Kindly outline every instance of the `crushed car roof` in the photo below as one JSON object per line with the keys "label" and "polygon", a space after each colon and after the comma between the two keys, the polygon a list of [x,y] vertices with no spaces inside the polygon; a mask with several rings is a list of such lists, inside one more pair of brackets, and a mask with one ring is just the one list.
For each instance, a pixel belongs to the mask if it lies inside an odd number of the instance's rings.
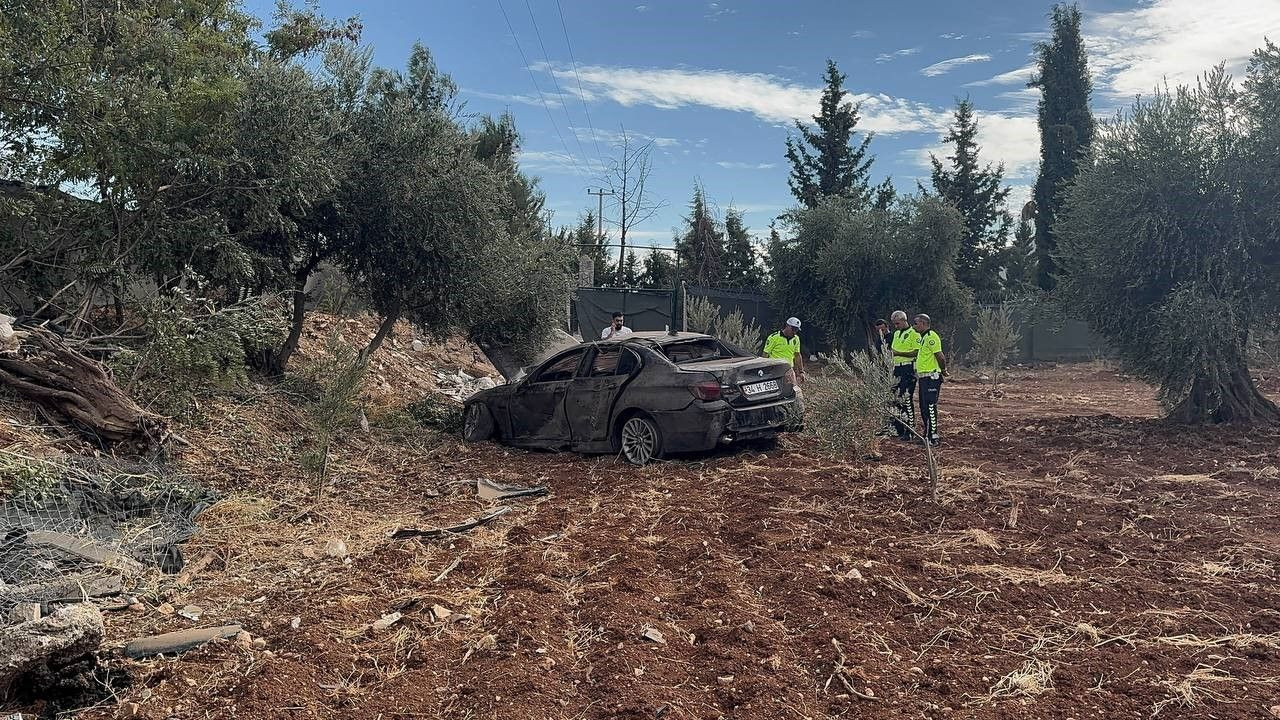
{"label": "crushed car roof", "polygon": [[631,341],[642,341],[655,343],[659,345],[664,345],[675,342],[712,337],[707,334],[687,332],[672,333],[663,331],[648,331],[644,332],[635,332],[620,338],[614,338],[594,341],[598,343],[625,343]]}

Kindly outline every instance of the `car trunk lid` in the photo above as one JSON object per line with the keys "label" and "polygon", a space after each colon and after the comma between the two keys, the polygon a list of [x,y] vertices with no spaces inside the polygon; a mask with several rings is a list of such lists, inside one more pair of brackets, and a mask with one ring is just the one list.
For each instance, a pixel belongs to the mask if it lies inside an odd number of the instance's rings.
{"label": "car trunk lid", "polygon": [[789,397],[792,393],[792,384],[788,376],[791,364],[775,359],[750,357],[740,357],[680,364],[682,370],[710,373],[718,379],[724,389],[724,399],[736,406],[777,400],[781,397]]}

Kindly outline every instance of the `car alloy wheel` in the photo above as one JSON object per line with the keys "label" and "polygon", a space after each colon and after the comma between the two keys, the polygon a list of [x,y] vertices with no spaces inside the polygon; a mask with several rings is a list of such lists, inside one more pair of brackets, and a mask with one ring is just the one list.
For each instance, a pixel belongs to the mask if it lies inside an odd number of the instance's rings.
{"label": "car alloy wheel", "polygon": [[621,447],[623,456],[631,463],[637,465],[644,465],[653,460],[657,453],[659,440],[657,428],[651,421],[643,417],[633,417],[624,424],[621,434]]}

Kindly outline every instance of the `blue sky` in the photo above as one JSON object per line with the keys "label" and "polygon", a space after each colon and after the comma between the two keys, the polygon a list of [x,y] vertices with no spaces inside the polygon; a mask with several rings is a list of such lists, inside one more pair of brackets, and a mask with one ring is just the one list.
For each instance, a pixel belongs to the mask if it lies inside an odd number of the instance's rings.
{"label": "blue sky", "polygon": [[[815,112],[826,58],[835,59],[848,76],[847,87],[863,104],[862,128],[873,131],[874,179],[891,176],[900,190],[913,190],[917,179],[927,178],[928,152],[937,150],[956,98],[968,95],[978,108],[983,157],[1004,163],[1013,204],[1026,199],[1036,171],[1038,136],[1034,120],[1036,93],[1025,88],[1035,41],[1044,37],[1051,2],[1036,0],[774,2],[738,0],[700,1],[468,0],[441,2],[364,2],[318,0],[320,11],[333,17],[359,16],[378,64],[401,68],[415,40],[424,43],[460,86],[468,114],[512,112],[523,137],[522,168],[539,178],[556,225],[572,224],[595,201],[585,191],[598,184],[601,164],[614,156],[619,129],[654,140],[651,196],[667,205],[633,234],[633,242],[669,245],[697,180],[721,213],[732,204],[745,212],[751,231],[764,235],[769,221],[791,205],[783,146],[793,118],[806,119]],[[1095,85],[1094,112],[1105,117],[1161,82],[1188,82],[1219,61],[1240,74],[1251,50],[1267,36],[1280,40],[1280,0],[1086,0],[1080,3]],[[274,3],[252,0],[248,8],[266,17]],[[617,215],[606,206],[606,221]]]}

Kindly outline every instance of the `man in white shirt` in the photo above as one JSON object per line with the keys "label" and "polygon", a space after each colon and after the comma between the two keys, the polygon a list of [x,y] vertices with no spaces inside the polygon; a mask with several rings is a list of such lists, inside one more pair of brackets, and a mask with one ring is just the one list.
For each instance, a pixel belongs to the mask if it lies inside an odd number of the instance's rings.
{"label": "man in white shirt", "polygon": [[624,315],[620,312],[613,312],[611,324],[602,329],[601,340],[618,339],[631,335],[633,331],[624,325]]}

